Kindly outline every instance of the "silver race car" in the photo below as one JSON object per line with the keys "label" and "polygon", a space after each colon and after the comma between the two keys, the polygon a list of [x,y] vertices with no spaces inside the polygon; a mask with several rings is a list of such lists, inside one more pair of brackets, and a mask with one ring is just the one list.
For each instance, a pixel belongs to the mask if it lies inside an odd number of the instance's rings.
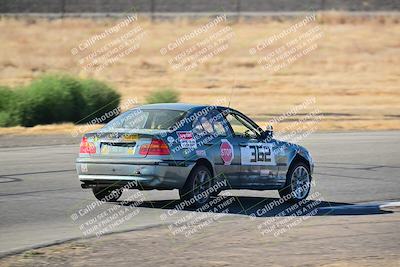
{"label": "silver race car", "polygon": [[278,190],[281,197],[288,201],[295,202],[305,199],[310,192],[312,175],[314,164],[310,154],[304,147],[274,139],[272,130],[263,130],[253,121],[238,111],[227,107],[184,104],[158,104],[146,105],[132,109],[118,116],[99,130],[90,132],[84,135],[81,142],[79,156],[76,161],[76,169],[83,188],[91,188],[97,199],[104,201],[116,201],[121,196],[123,189],[149,190],[153,189],[164,190],[179,189],[180,198],[192,206],[202,206],[213,196],[217,195],[223,190],[233,189]]}

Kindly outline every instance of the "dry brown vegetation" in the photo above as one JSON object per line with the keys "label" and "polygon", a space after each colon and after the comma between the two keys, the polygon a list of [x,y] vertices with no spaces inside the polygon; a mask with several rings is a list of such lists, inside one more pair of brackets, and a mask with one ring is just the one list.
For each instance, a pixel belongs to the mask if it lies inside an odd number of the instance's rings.
{"label": "dry brown vegetation", "polygon": [[[43,73],[56,72],[64,72],[85,77],[90,76],[111,83],[123,96],[123,101],[135,97],[142,103],[150,91],[161,88],[173,88],[181,92],[181,102],[212,104],[218,99],[224,98],[231,102],[231,106],[242,111],[259,122],[263,122],[278,114],[285,113],[294,105],[299,104],[309,97],[316,97],[316,105],[324,117],[318,125],[318,130],[349,130],[400,129],[400,26],[398,18],[345,18],[337,14],[318,15],[317,20],[324,34],[318,42],[318,48],[287,67],[275,73],[266,72],[257,62],[258,57],[249,55],[249,48],[253,47],[261,40],[278,33],[292,25],[297,20],[245,20],[227,23],[235,33],[227,50],[205,62],[195,69],[187,72],[174,70],[168,62],[169,56],[162,56],[159,51],[169,43],[207,22],[203,19],[194,21],[184,20],[152,22],[139,17],[139,23],[147,33],[139,50],[123,58],[116,63],[95,74],[83,71],[78,62],[76,57],[72,56],[70,50],[93,35],[113,26],[117,21],[113,19],[92,20],[88,19],[72,19],[56,20],[34,19],[0,19],[0,85],[16,86],[25,84]],[[7,129],[8,133],[25,131],[21,128]],[[50,127],[70,130],[72,125]]]}

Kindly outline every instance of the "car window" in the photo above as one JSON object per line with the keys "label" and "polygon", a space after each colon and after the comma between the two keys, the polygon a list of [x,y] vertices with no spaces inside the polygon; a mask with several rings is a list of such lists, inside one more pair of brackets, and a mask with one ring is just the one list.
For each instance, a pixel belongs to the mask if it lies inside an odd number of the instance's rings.
{"label": "car window", "polygon": [[200,117],[193,122],[192,127],[194,133],[201,135],[207,134],[210,135],[225,137],[228,135],[228,131],[229,127],[227,125],[223,116],[221,116],[219,112],[215,110],[211,110],[207,115]]}
{"label": "car window", "polygon": [[214,128],[218,135],[219,136],[225,136],[225,137],[227,136],[227,132],[225,127],[224,126],[222,122],[217,121],[217,122],[214,123]]}
{"label": "car window", "polygon": [[218,111],[216,110],[211,110],[208,115],[210,123],[213,125],[214,129],[214,130],[218,136],[224,137],[228,136],[229,132],[229,127],[226,121],[224,116]]}
{"label": "car window", "polygon": [[205,131],[201,123],[199,118],[198,118],[194,120],[192,124],[192,130],[195,134],[199,135],[203,135],[203,134]]}
{"label": "car window", "polygon": [[209,121],[207,117],[201,117],[200,120],[201,124],[206,132],[211,135],[215,133],[214,132],[213,126]]}
{"label": "car window", "polygon": [[198,118],[192,123],[192,130],[195,134],[202,135],[214,135],[215,132],[213,127],[211,123],[209,121],[207,117],[203,116]]}
{"label": "car window", "polygon": [[231,126],[233,131],[236,136],[241,136],[251,138],[255,138],[259,135],[259,131],[256,129],[248,122],[241,116],[239,114],[233,113],[232,112],[228,114],[227,113],[226,118]]}

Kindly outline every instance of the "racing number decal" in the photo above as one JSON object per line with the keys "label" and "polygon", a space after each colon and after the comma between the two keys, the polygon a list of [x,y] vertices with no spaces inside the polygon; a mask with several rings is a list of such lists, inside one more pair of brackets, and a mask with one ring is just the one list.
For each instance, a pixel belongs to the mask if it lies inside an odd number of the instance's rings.
{"label": "racing number decal", "polygon": [[269,147],[266,147],[254,145],[249,145],[249,147],[252,151],[251,155],[252,157],[250,160],[250,162],[270,162],[271,160],[271,156],[270,158],[271,152],[271,151]]}
{"label": "racing number decal", "polygon": [[241,147],[241,164],[244,165],[275,165],[275,159],[272,147],[272,144],[258,143],[250,143],[245,147]]}

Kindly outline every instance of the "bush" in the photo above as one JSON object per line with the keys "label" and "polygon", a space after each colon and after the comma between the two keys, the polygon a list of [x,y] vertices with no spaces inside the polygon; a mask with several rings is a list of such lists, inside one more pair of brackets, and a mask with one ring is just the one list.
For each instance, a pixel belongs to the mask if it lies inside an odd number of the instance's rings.
{"label": "bush", "polygon": [[28,86],[22,90],[25,97],[20,101],[17,109],[19,117],[23,126],[33,126],[37,124],[44,124],[64,122],[71,122],[78,121],[82,115],[81,111],[84,104],[82,93],[82,86],[80,81],[68,76],[54,75],[47,75],[33,82]]}
{"label": "bush", "polygon": [[12,101],[14,97],[14,92],[9,88],[4,86],[0,86],[0,111],[8,110]]}
{"label": "bush", "polygon": [[162,90],[157,90],[152,92],[148,95],[146,99],[147,103],[151,104],[154,103],[175,103],[179,101],[179,92],[175,91],[177,90],[169,89],[160,89]]}
{"label": "bush", "polygon": [[[84,115],[81,118],[79,122],[87,122],[95,118],[99,118],[107,112],[112,110],[118,108],[120,101],[120,94],[119,94],[109,86],[101,82],[94,80],[82,80],[83,91],[82,92],[85,105],[82,111]],[[112,118],[107,119],[111,120]]]}
{"label": "bush", "polygon": [[5,88],[1,88],[0,93],[0,126],[9,126],[19,124],[26,126],[33,126],[39,124],[44,124],[64,122],[85,122],[103,114],[108,111],[119,106],[120,95],[107,85],[99,81],[78,79],[65,75],[45,75],[23,88],[12,90]]}
{"label": "bush", "polygon": [[1,86],[0,87],[0,127],[5,127],[18,125],[19,121],[14,115],[15,115],[16,103],[18,103],[17,99],[18,95],[16,92],[7,87]]}
{"label": "bush", "polygon": [[17,122],[13,120],[12,115],[7,111],[0,111],[0,127],[5,127],[14,126],[18,124]]}

